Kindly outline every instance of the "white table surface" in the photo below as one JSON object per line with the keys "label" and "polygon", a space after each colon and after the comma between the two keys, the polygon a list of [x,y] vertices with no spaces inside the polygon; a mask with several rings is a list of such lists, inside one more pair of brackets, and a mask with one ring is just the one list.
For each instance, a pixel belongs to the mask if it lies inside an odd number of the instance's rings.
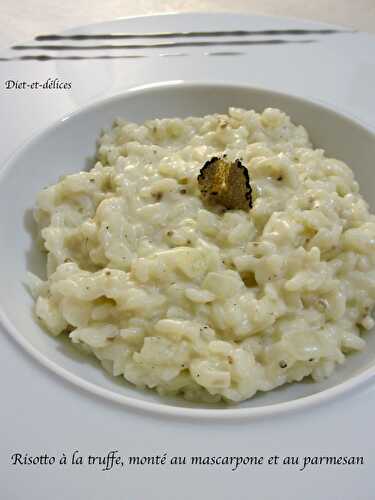
{"label": "white table surface", "polygon": [[[95,397],[72,386],[40,366],[7,335],[1,341],[0,405],[0,500],[118,499],[125,500],[200,500],[227,500],[235,495],[237,500],[281,500],[314,499],[314,489],[331,492],[331,496],[318,500],[373,500],[375,495],[366,481],[374,467],[375,458],[372,433],[374,413],[361,411],[367,401],[375,399],[375,385],[311,412],[310,419],[300,414],[280,417],[277,426],[271,418],[231,427],[230,433],[223,430],[227,427],[215,423],[179,422],[179,431],[170,440],[172,421],[134,413],[130,429],[124,426],[126,412],[123,407]],[[132,15],[167,12],[235,10],[253,13],[299,17],[348,26],[375,33],[375,0],[316,0],[309,2],[305,0],[173,0],[163,2],[156,0],[64,0],[0,0],[0,47],[6,47],[39,34],[55,32],[74,26]],[[269,443],[273,443],[274,453],[282,455],[331,455],[333,447],[336,454],[365,456],[366,466],[348,471],[344,468],[316,468],[306,473],[294,468],[273,470],[271,475],[269,468],[231,470],[196,469],[188,475],[195,480],[186,483],[185,467],[141,468],[100,473],[100,468],[72,466],[52,468],[24,467],[22,471],[9,465],[9,451],[35,454],[80,451],[82,455],[92,454],[103,455],[110,450],[121,450],[122,454],[151,455],[168,451],[169,455],[202,455],[198,436],[203,433],[210,443],[207,455],[262,455]],[[23,378],[13,377],[16,358],[22,365]],[[368,440],[358,439],[358,429],[370,429]],[[249,485],[248,491],[235,489],[239,480]],[[323,430],[318,439],[311,437],[316,426]],[[165,489],[159,491],[154,485],[165,480]],[[43,399],[44,395],[48,397],[44,406],[34,404]],[[197,431],[197,438],[192,440],[193,430]],[[175,479],[173,487],[170,482],[171,473]],[[336,412],[328,411],[334,403]],[[278,432],[281,425],[284,433]]]}
{"label": "white table surface", "polygon": [[7,47],[14,43],[30,39],[35,35],[50,32],[56,32],[79,25],[110,20],[117,17],[144,15],[155,13],[201,11],[234,11],[258,14],[295,17],[348,26],[360,30],[375,33],[375,4],[374,0],[269,0],[88,0],[1,0],[0,15],[0,47]]}

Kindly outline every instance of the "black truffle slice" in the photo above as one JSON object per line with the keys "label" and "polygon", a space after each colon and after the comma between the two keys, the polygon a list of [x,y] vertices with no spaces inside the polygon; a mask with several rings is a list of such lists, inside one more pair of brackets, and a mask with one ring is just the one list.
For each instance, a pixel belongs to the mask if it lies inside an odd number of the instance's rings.
{"label": "black truffle slice", "polygon": [[230,209],[241,209],[247,211],[252,207],[252,190],[247,169],[238,159],[232,162],[228,161],[225,157],[221,158],[213,157],[204,164],[197,179],[201,194],[205,201],[211,204],[218,204]]}

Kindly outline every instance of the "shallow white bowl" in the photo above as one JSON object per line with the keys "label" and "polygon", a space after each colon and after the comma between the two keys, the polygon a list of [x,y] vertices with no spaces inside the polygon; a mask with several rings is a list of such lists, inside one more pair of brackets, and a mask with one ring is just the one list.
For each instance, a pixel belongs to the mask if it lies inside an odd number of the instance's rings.
{"label": "shallow white bowl", "polygon": [[[252,399],[237,406],[208,407],[177,400],[162,399],[151,391],[142,391],[128,384],[121,378],[109,377],[95,360],[82,355],[63,337],[53,338],[36,324],[32,315],[33,301],[24,284],[27,270],[44,276],[44,261],[34,243],[35,229],[31,212],[37,193],[45,186],[56,182],[59,176],[86,169],[95,152],[95,142],[102,128],[110,126],[114,118],[120,116],[137,122],[156,117],[181,117],[227,111],[228,105],[261,110],[267,107],[278,107],[290,115],[293,121],[306,127],[315,146],[325,149],[328,155],[344,160],[354,171],[364,197],[375,212],[375,186],[373,179],[375,164],[375,135],[356,121],[318,104],[275,92],[235,85],[170,82],[135,89],[115,97],[90,106],[63,119],[30,141],[0,171],[0,235],[1,249],[0,272],[0,323],[25,349],[46,366],[70,381],[90,391],[134,408],[177,416],[208,418],[236,418],[261,416],[305,408],[315,403],[322,402],[362,385],[375,376],[375,335],[366,334],[367,348],[363,353],[351,355],[343,366],[339,367],[333,376],[322,383],[313,383],[309,380],[285,386],[268,393],[261,393]],[[21,361],[14,359],[14,370]]]}

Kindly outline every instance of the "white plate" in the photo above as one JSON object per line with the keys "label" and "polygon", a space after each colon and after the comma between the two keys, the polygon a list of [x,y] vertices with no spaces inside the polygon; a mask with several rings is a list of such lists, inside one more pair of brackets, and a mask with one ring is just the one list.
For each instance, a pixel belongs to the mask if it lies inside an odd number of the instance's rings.
{"label": "white plate", "polygon": [[110,377],[88,357],[79,354],[69,342],[64,342],[62,337],[54,338],[38,327],[31,313],[33,303],[24,286],[27,270],[43,277],[46,263],[35,244],[36,234],[32,211],[37,194],[44,186],[54,183],[59,177],[86,168],[87,159],[94,155],[93,144],[101,129],[110,127],[117,115],[139,123],[152,118],[200,116],[217,112],[226,112],[229,106],[246,108],[250,106],[259,112],[270,106],[282,109],[291,117],[293,122],[303,124],[308,130],[313,143],[326,150],[327,155],[341,159],[353,167],[364,196],[370,203],[371,208],[375,210],[375,186],[372,182],[372,169],[375,156],[375,136],[354,121],[319,105],[278,93],[238,85],[218,84],[171,83],[140,88],[90,106],[65,118],[36,137],[7,163],[0,178],[0,240],[9,242],[3,250],[0,272],[3,279],[0,285],[0,319],[5,327],[27,350],[48,367],[72,382],[99,395],[143,410],[199,418],[220,418],[262,416],[302,408],[330,398],[355,387],[375,376],[375,336],[368,334],[368,347],[362,354],[352,355],[327,381],[317,384],[307,380],[297,384],[291,384],[274,391],[260,394],[230,410],[226,405],[215,410],[211,405],[199,405],[180,400],[170,400],[131,386],[121,379]]}
{"label": "white plate", "polygon": [[[375,102],[372,97],[375,80],[373,61],[375,39],[368,34],[339,32],[330,34],[282,34],[245,37],[250,40],[282,39],[292,43],[278,45],[170,47],[110,51],[113,55],[123,56],[123,52],[146,56],[132,59],[95,59],[35,61],[31,60],[0,61],[1,82],[9,79],[44,82],[48,78],[72,82],[72,90],[6,90],[0,94],[0,108],[8,123],[2,134],[1,165],[30,136],[63,116],[86,105],[143,84],[171,81],[191,81],[232,83],[274,90],[324,103],[345,114],[356,116],[371,129],[375,130]],[[316,30],[328,28],[319,24],[297,20],[222,14],[188,14],[127,19],[76,29],[76,33],[146,32],[228,30],[282,30],[293,29]],[[367,417],[375,410],[374,402],[366,397],[366,392],[361,390],[356,394],[348,393],[343,405],[339,402],[314,410],[315,432],[299,435],[296,426],[299,416],[289,414],[289,422],[277,420],[277,429],[267,426],[267,434],[282,443],[285,451],[292,444],[296,450],[300,439],[311,449],[315,445],[323,452],[324,436],[331,439],[333,453],[341,450],[341,432],[353,425],[360,416],[364,429],[370,422]],[[90,418],[100,426],[101,418],[96,413],[99,400],[87,401],[81,393],[57,384],[54,378],[47,380],[46,371],[39,373],[35,364],[32,378],[46,389],[46,394],[34,394],[35,413],[31,419],[35,427],[43,412],[43,400],[56,392],[61,396],[49,410],[51,420],[58,422],[66,407],[73,400],[79,409],[90,407]],[[5,337],[0,337],[0,362],[3,378],[8,375],[7,367],[14,369],[12,388],[22,393],[23,381],[28,379],[30,366]],[[46,349],[55,353],[49,359],[82,378],[80,362],[59,349],[59,341],[40,336],[33,338],[33,330],[20,328],[27,341],[36,343],[39,351]],[[330,490],[317,485],[313,495],[320,491],[320,498],[346,498],[362,490],[362,498],[367,500],[371,476],[368,472],[364,480],[349,474],[341,479],[341,487],[332,484]],[[181,454],[189,448],[188,440],[196,440],[196,453],[213,452],[214,445],[208,443],[209,429],[186,428],[182,437],[174,423],[169,429]],[[17,275],[7,275],[7,296],[2,297],[2,309],[12,300],[12,321],[23,321],[24,310],[18,310],[20,293],[26,293],[19,285],[23,269],[17,266]],[[25,243],[30,244],[30,238],[17,241],[17,227],[11,228],[3,218],[1,230],[13,235],[14,240],[1,240],[3,257],[12,257],[9,249],[22,258]],[[84,144],[71,138],[69,155],[74,162],[73,171],[83,167],[75,163],[83,151],[92,154],[98,122],[92,121],[92,138]],[[260,498],[275,498],[281,484],[287,486],[287,480],[280,476],[277,483],[266,482],[262,472],[252,485],[268,495]],[[27,205],[40,186],[40,178],[30,170],[28,181],[20,186],[20,200]],[[99,368],[86,366],[85,378],[107,390],[113,390],[113,382],[100,374]],[[346,432],[346,440],[357,454],[366,454],[366,432],[359,430],[355,440]],[[220,480],[216,473],[217,487],[213,488],[208,479],[201,478],[200,487],[214,493],[216,498],[228,498],[229,492],[225,487],[219,488]],[[232,430],[223,433],[216,445],[224,442],[242,450],[242,435]],[[64,422],[69,432],[89,442],[83,424],[71,421],[65,414]],[[42,54],[41,49],[6,50],[0,55],[4,59],[16,56]],[[144,424],[143,433],[158,444],[166,434],[161,430],[155,435],[154,428]],[[322,144],[331,132],[325,120],[314,132]],[[88,50],[81,48],[73,53],[80,56],[108,55],[110,49]],[[121,415],[121,422],[135,430],[137,426],[134,414],[126,413]],[[350,360],[352,373],[362,370],[357,363],[372,364],[372,359],[366,358]],[[137,484],[143,498],[161,498],[161,490],[152,492]],[[49,181],[53,181],[60,168],[72,169],[65,163],[51,166]],[[253,422],[252,430],[247,429],[247,436],[255,442],[261,426]],[[367,198],[371,195],[370,177],[363,177],[361,186]],[[244,496],[247,482],[246,475],[241,475],[236,486]],[[341,424],[327,434],[326,421],[333,422],[336,418]],[[176,497],[180,491],[178,482],[171,481],[171,497]],[[20,430],[19,437],[35,447],[36,441]],[[106,441],[97,436],[98,451],[105,451]],[[42,52],[61,57],[74,52],[48,51]],[[275,446],[263,444],[259,452],[271,453]],[[287,492],[290,499],[300,498],[297,489]],[[115,409],[109,406],[106,418],[115,419]],[[11,439],[5,436],[4,449],[12,448]],[[114,436],[121,430],[120,419],[113,429]],[[242,53],[208,55],[212,51]],[[37,138],[32,145],[37,156],[44,152],[36,150]],[[12,426],[11,411],[5,423]],[[302,484],[302,479],[296,476],[294,485]],[[156,404],[156,398],[152,396],[153,402],[145,401],[141,404]],[[348,141],[343,141],[342,147],[349,151]],[[354,167],[357,176],[361,179],[361,170]],[[13,400],[6,394],[5,406]],[[229,41],[245,38],[234,37],[224,38]],[[193,484],[187,489],[197,494]],[[311,43],[298,43],[306,39],[315,41]],[[60,365],[63,357],[69,365]],[[94,485],[96,479],[92,474],[90,478]],[[146,449],[139,449],[139,453],[146,454]],[[180,414],[179,409],[168,413]],[[78,42],[83,46],[92,42]],[[10,246],[19,241],[21,246]],[[10,211],[9,203],[3,209]],[[342,411],[351,406],[351,412]],[[354,442],[362,444],[355,449]],[[125,43],[137,43],[133,39]],[[193,38],[197,41],[207,38]]]}

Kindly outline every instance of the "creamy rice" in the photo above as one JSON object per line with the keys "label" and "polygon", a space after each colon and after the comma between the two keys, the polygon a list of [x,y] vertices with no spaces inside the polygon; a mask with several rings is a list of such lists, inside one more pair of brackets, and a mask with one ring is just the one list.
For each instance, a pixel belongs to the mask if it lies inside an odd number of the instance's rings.
{"label": "creamy rice", "polygon": [[[299,381],[310,375],[318,381],[332,373],[336,365],[344,362],[347,352],[363,349],[362,329],[369,330],[374,324],[371,314],[375,299],[375,217],[369,213],[350,168],[341,161],[325,157],[323,150],[313,149],[304,128],[293,124],[284,112],[270,108],[261,113],[231,107],[226,115],[217,114],[199,118],[151,120],[140,126],[120,119],[99,140],[96,166],[91,170],[67,176],[38,195],[35,213],[47,255],[47,282],[31,276],[33,292],[36,298],[36,315],[53,335],[69,334],[71,341],[92,352],[109,372],[138,386],[156,389],[161,395],[180,394],[190,400],[216,401],[222,399],[237,402],[251,397],[258,391],[268,391],[287,382]],[[248,212],[206,205],[200,196],[196,178],[206,160],[226,153],[230,160],[240,159],[248,169],[253,190],[253,208]]]}

